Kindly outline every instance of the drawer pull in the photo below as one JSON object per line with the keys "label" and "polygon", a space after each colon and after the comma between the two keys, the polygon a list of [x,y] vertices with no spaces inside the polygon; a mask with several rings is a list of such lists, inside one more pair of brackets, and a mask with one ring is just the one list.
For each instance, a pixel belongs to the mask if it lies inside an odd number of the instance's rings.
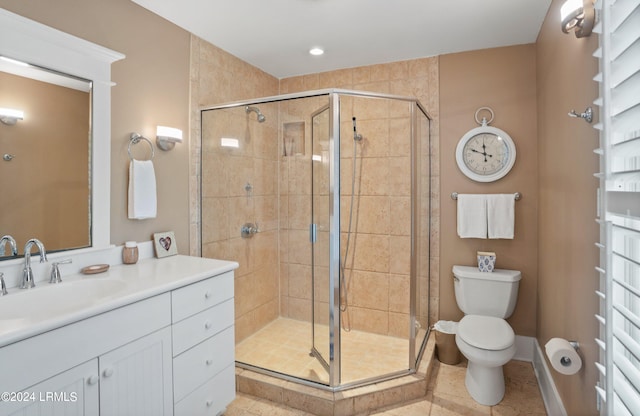
{"label": "drawer pull", "polygon": [[211,298],[212,294],[211,291],[206,291],[204,297],[205,295],[205,299],[207,299]]}
{"label": "drawer pull", "polygon": [[213,362],[213,360],[211,359],[207,359],[205,362],[207,366],[211,365]]}
{"label": "drawer pull", "polygon": [[87,383],[90,385],[94,385],[98,383],[99,379],[99,377],[95,375],[88,377]]}
{"label": "drawer pull", "polygon": [[211,407],[213,405],[213,401],[212,400],[208,400],[207,399],[206,404],[207,407]]}
{"label": "drawer pull", "polygon": [[113,370],[112,368],[108,368],[103,371],[103,375],[106,379],[107,378],[113,375]]}
{"label": "drawer pull", "polygon": [[209,321],[208,321],[206,322],[205,323],[205,329],[207,329],[207,330],[211,329],[212,325],[213,324]]}

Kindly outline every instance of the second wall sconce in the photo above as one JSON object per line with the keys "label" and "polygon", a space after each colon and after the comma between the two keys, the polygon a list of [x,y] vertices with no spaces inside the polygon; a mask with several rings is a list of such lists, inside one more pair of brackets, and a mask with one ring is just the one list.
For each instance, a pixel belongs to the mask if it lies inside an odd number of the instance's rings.
{"label": "second wall sconce", "polygon": [[166,151],[173,149],[176,143],[182,143],[182,132],[180,129],[162,126],[157,126],[156,137],[156,143],[159,148]]}
{"label": "second wall sconce", "polygon": [[595,10],[592,0],[566,0],[562,6],[560,11],[562,24],[561,28],[564,33],[568,33],[573,30],[577,38],[588,37],[592,32],[595,21]]}
{"label": "second wall sconce", "polygon": [[15,125],[18,120],[24,120],[24,112],[20,110],[13,109],[7,108],[0,108],[0,122],[7,125]]}

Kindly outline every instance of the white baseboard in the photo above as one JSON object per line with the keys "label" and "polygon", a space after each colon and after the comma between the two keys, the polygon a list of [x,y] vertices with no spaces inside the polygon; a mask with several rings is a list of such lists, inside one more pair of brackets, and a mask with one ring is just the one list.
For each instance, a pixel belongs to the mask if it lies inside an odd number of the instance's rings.
{"label": "white baseboard", "polygon": [[532,337],[533,343],[533,364],[534,370],[546,409],[548,415],[553,416],[567,416],[567,414],[550,372],[542,351],[536,339]]}
{"label": "white baseboard", "polygon": [[516,353],[513,359],[520,361],[532,362],[534,357],[534,348],[535,338],[533,337],[522,336],[516,335],[515,339]]}

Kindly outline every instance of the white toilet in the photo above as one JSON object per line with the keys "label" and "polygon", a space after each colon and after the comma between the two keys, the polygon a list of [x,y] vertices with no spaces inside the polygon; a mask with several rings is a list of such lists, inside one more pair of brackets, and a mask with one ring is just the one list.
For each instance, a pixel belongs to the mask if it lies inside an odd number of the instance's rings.
{"label": "white toilet", "polygon": [[458,305],[465,315],[459,323],[455,339],[458,347],[468,361],[465,382],[466,387],[472,398],[480,404],[492,406],[500,402],[504,396],[505,386],[502,366],[512,359],[516,352],[514,331],[505,320],[511,315],[516,305],[519,282],[522,276],[519,271],[496,269],[492,272],[480,272],[477,267],[457,266],[453,266],[455,296]]}

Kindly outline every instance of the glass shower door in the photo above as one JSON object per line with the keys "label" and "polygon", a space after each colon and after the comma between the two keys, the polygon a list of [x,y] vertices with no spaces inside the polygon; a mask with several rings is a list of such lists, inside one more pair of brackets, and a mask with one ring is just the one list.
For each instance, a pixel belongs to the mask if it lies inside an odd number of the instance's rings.
{"label": "glass shower door", "polygon": [[312,200],[310,234],[312,245],[312,344],[311,353],[318,361],[326,372],[326,377],[321,377],[327,380],[330,373],[330,363],[333,358],[333,352],[331,345],[329,320],[330,308],[329,251],[330,221],[330,169],[329,146],[330,130],[329,107],[325,106],[312,114],[311,119],[311,147],[312,151],[311,184],[312,188],[311,195]]}

